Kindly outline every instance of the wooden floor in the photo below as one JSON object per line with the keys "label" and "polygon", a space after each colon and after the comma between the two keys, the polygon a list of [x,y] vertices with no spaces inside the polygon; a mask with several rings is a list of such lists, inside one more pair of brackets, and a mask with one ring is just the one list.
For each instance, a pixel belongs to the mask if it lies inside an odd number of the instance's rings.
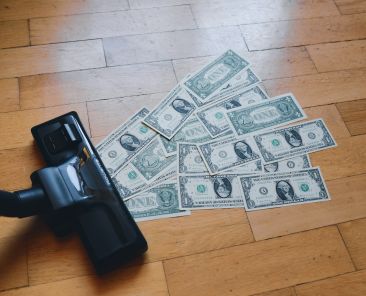
{"label": "wooden floor", "polygon": [[28,218],[23,220],[0,218],[0,285],[1,295],[77,295],[168,295],[173,296],[186,295],[339,296],[366,295],[366,0],[32,0],[0,0],[0,188],[13,190],[30,186],[29,174],[44,165],[32,141],[30,127],[70,110],[78,111],[94,142],[98,141],[142,106],[153,106],[182,78],[228,48],[234,49],[248,57],[257,73],[264,81],[264,86],[272,96],[291,91],[295,94],[310,118],[323,117],[337,141],[339,147],[310,155],[313,164],[321,166],[332,197],[330,202],[319,203],[246,213],[241,209],[194,211],[192,216],[139,223],[151,247],[143,259],[102,278],[96,277],[77,236],[58,240],[38,219]]}

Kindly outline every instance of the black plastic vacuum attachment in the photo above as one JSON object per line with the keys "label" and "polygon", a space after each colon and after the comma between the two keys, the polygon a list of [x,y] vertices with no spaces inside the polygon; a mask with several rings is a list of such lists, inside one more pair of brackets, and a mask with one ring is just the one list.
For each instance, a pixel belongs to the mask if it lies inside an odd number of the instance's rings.
{"label": "black plastic vacuum attachment", "polygon": [[147,243],[139,229],[119,195],[97,153],[85,131],[76,112],[71,112],[32,128],[32,134],[48,166],[31,174],[32,188],[11,193],[0,190],[0,215],[14,217],[25,217],[35,215],[41,215],[51,227],[57,236],[63,236],[74,230],[78,231],[91,260],[99,274],[107,272],[117,267],[123,263],[141,254],[147,250]]}

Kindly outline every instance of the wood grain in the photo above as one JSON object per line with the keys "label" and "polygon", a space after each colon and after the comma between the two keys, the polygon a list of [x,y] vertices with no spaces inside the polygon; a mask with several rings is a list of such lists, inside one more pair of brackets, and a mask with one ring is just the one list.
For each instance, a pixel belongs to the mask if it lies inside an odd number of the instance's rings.
{"label": "wood grain", "polygon": [[49,283],[8,291],[1,293],[2,296],[47,296],[51,293],[55,295],[95,296],[100,295],[112,296],[116,295],[133,296],[153,295],[164,296],[168,296],[167,285],[166,287],[164,272],[161,261],[156,263],[147,264],[140,266],[122,269],[106,277],[87,276]]}
{"label": "wood grain", "polygon": [[311,281],[355,270],[354,269],[339,233],[336,227],[328,227],[260,242],[189,256],[168,260],[164,264],[170,294],[174,296],[181,295],[226,295],[230,293],[240,295],[248,295],[282,288],[304,282]]}
{"label": "wood grain", "polygon": [[315,203],[298,206],[294,206],[283,208],[277,208],[261,211],[254,211],[247,214],[256,240],[260,240],[316,228],[355,219],[361,218],[366,216],[366,202],[364,196],[364,184],[366,180],[366,175],[361,175],[329,181],[325,182],[331,195],[331,200],[327,202]]}
{"label": "wood grain", "polygon": [[[6,113],[0,113],[0,137],[2,140],[0,143],[0,150],[16,148],[17,147],[22,147],[31,146],[33,143],[33,139],[30,130],[34,125],[42,123],[45,121],[71,111],[77,111],[87,131],[89,131],[88,126],[89,126],[85,103],[80,104],[73,104],[55,107],[18,111]],[[19,120],[20,117],[23,120]]]}
{"label": "wood grain", "polygon": [[0,67],[2,70],[0,73],[0,78],[16,77],[46,73],[67,71],[101,67],[105,66],[104,55],[101,40],[90,40],[92,41],[87,41],[59,44],[55,44],[0,50]]}
{"label": "wood grain", "polygon": [[[229,48],[236,50],[242,50],[246,48],[240,31],[238,27],[224,27],[222,28],[189,30],[159,33],[107,38],[103,40],[103,42],[106,54],[107,64],[111,66],[165,60],[187,58],[195,56],[220,55]],[[186,45],[191,43],[191,47]]]}
{"label": "wood grain", "polygon": [[366,271],[361,271],[359,272],[354,272],[323,280],[311,283],[300,285],[296,287],[296,292],[297,296],[311,296],[315,295],[320,296],[341,296],[345,295],[350,296],[358,296],[366,294]]}
{"label": "wood grain", "polygon": [[20,108],[19,103],[19,92],[18,79],[14,78],[10,78],[12,79],[0,79],[0,103],[1,101],[0,108],[0,112],[6,112],[18,110]]}
{"label": "wood grain", "polygon": [[[311,154],[310,157],[313,165],[321,167],[324,177],[328,180],[366,173],[366,149],[365,145],[366,135],[364,136],[360,136],[336,140],[338,145],[336,148],[321,151]],[[337,170],[334,170],[335,163],[337,166]]]}
{"label": "wood grain", "polygon": [[[251,52],[247,52],[244,50],[238,52],[245,56],[251,64],[251,66],[261,79],[269,79],[318,73],[317,72],[305,48],[298,48],[276,49],[272,50]],[[176,72],[178,80],[182,79],[189,73],[191,73],[199,69],[215,58],[210,56],[211,57],[203,57],[183,59],[173,61],[174,68]]]}
{"label": "wood grain", "polygon": [[318,0],[312,1],[308,0],[302,1],[297,0],[293,1],[277,0],[272,1],[258,0],[241,1],[239,0],[231,1],[222,0],[212,2],[204,1],[200,1],[192,5],[192,10],[199,27],[211,27],[232,25],[245,24],[284,20],[294,19],[311,18],[323,16],[327,16],[340,15],[333,1],[327,0]]}
{"label": "wood grain", "polygon": [[335,2],[338,8],[342,14],[354,14],[359,13],[366,12],[366,1],[364,0],[335,0]]}
{"label": "wood grain", "polygon": [[246,42],[250,50],[262,50],[266,49],[306,45],[313,44],[366,38],[366,14],[356,14],[358,15],[341,16],[337,16],[318,18],[295,20],[257,24],[243,25],[240,27],[243,33]]}
{"label": "wood grain", "polygon": [[25,237],[23,236],[14,236],[0,239],[0,290],[4,290],[8,289],[21,287],[27,285],[28,285],[28,281],[27,262],[26,251],[24,243]]}
{"label": "wood grain", "polygon": [[22,46],[26,46],[30,43],[29,39],[29,35],[28,22],[25,20],[21,20],[17,21],[12,21],[0,22],[0,48],[6,48]]}
{"label": "wood grain", "polygon": [[[10,149],[0,150],[0,159],[8,160],[0,162],[0,172],[2,173],[2,177],[0,179],[0,188],[6,190],[14,190],[19,189],[26,188],[31,186],[30,174],[34,171],[41,168],[45,165],[39,152],[38,149],[34,143],[30,145],[25,147],[21,147]],[[28,130],[28,131],[30,135],[30,130]]]}
{"label": "wood grain", "polygon": [[355,265],[357,269],[366,269],[366,256],[365,252],[366,244],[366,219],[361,219],[339,224],[338,226],[342,236],[349,251]]}
{"label": "wood grain", "polygon": [[22,110],[34,107],[39,107],[50,106],[80,102],[129,96],[170,91],[176,83],[173,68],[170,62],[159,62],[146,64],[116,67],[89,70],[24,77],[20,79],[20,102]]}
{"label": "wood grain", "polygon": [[104,13],[88,14],[45,18],[31,19],[30,24],[30,36],[32,44],[39,44],[101,38],[126,35],[178,30],[187,29],[192,29],[196,27],[191,11],[188,6],[176,6],[163,8],[144,10],[134,10]]}
{"label": "wood grain", "polygon": [[331,43],[315,45],[311,45],[306,47],[319,72],[333,71],[340,70],[356,68],[366,67],[366,40],[354,40],[354,41]]}
{"label": "wood grain", "polygon": [[[132,264],[138,264],[159,261],[164,259],[203,252],[252,242],[253,238],[249,224],[244,211],[240,209],[201,211],[193,213],[191,216],[142,222],[138,225],[149,243],[149,249],[143,258]],[[56,281],[68,278],[82,276],[95,273],[77,236],[73,236],[62,240],[55,238],[52,232],[43,228],[32,235],[29,244],[28,256],[29,280],[31,285]]]}
{"label": "wood grain", "polygon": [[264,82],[265,87],[272,96],[279,95],[289,91],[293,92],[302,106],[305,107],[316,106],[354,100],[366,98],[366,68],[361,69],[333,72],[280,79],[269,80]]}
{"label": "wood grain", "polygon": [[313,119],[322,118],[325,122],[328,128],[335,139],[346,138],[351,136],[344,122],[343,121],[341,116],[337,109],[334,105],[323,105],[325,106],[320,106],[307,108],[303,109],[308,117],[305,121],[311,120]]}
{"label": "wood grain", "polygon": [[0,8],[0,20],[6,20],[25,19],[39,17],[43,17],[59,15],[76,14],[108,11],[128,9],[128,5],[127,0],[106,0],[102,1],[92,0],[65,0],[61,1],[55,0],[2,0]]}
{"label": "wood grain", "polygon": [[296,294],[294,288],[285,288],[283,289],[277,290],[253,295],[254,296],[296,296]]}
{"label": "wood grain", "polygon": [[347,102],[337,103],[337,107],[348,129],[352,135],[360,135],[366,133],[366,99],[362,100],[359,100]]}
{"label": "wood grain", "polygon": [[[169,93],[166,92],[164,93],[160,93],[148,95],[134,96],[130,97],[105,100],[100,100],[87,103],[88,113],[90,124],[91,133],[92,137],[97,137],[106,136],[132,116],[142,108],[145,107],[151,110]],[[120,113],[122,109],[124,113]],[[106,118],[105,114],[109,116]]]}

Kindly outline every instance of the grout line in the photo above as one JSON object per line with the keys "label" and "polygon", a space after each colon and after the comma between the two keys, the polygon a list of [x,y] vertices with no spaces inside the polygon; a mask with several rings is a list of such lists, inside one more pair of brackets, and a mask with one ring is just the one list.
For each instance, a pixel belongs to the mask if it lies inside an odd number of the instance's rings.
{"label": "grout line", "polygon": [[31,32],[30,19],[27,19],[28,33],[29,43],[28,41],[28,46],[29,46],[33,45],[31,43]]}
{"label": "grout line", "polygon": [[[334,103],[334,105],[337,111],[340,115],[343,122],[351,138],[353,136],[349,128],[347,123],[349,123],[345,121],[343,116],[342,113],[338,107],[338,104],[340,103]],[[354,101],[356,101],[358,100],[354,100],[352,101],[346,101],[346,103],[350,103]],[[360,100],[364,100],[362,99],[357,99]]]}
{"label": "grout line", "polygon": [[245,38],[244,33],[240,26],[236,26],[238,27],[240,32],[245,45],[248,52],[251,52],[251,50],[250,50],[247,42]]}
{"label": "grout line", "polygon": [[198,27],[200,26],[198,25],[196,17],[193,11],[192,6],[191,4],[188,5],[192,16],[192,17],[197,29],[202,29]]}
{"label": "grout line", "polygon": [[102,38],[98,40],[100,40],[101,41],[103,53],[105,62],[105,67],[108,67],[106,53],[104,43],[104,39]]}
{"label": "grout line", "polygon": [[166,279],[168,279],[166,271],[164,261],[166,260],[161,260],[162,265],[164,274],[166,287],[167,287],[168,295],[172,295],[171,294],[169,287],[168,280]]}
{"label": "grout line", "polygon": [[356,272],[358,270],[356,265],[347,246],[346,242],[339,228],[339,226],[337,222],[336,226],[339,234],[341,238],[348,255],[353,266]]}
{"label": "grout line", "polygon": [[172,65],[173,72],[175,76],[176,82],[178,83],[179,82],[176,72],[173,62],[173,60],[171,60],[171,67]]}

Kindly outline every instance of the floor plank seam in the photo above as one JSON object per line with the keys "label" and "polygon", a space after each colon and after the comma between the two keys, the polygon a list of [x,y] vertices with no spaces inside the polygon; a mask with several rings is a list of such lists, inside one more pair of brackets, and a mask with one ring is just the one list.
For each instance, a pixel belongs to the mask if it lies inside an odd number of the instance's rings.
{"label": "floor plank seam", "polygon": [[[345,248],[346,249],[351,262],[352,262],[352,264],[356,272],[358,270],[357,267],[357,266],[354,261],[350,251],[349,250],[345,240],[343,236],[341,231],[340,230],[338,225],[339,223],[336,224],[338,232],[341,238]],[[344,221],[343,223],[345,223]]]}

